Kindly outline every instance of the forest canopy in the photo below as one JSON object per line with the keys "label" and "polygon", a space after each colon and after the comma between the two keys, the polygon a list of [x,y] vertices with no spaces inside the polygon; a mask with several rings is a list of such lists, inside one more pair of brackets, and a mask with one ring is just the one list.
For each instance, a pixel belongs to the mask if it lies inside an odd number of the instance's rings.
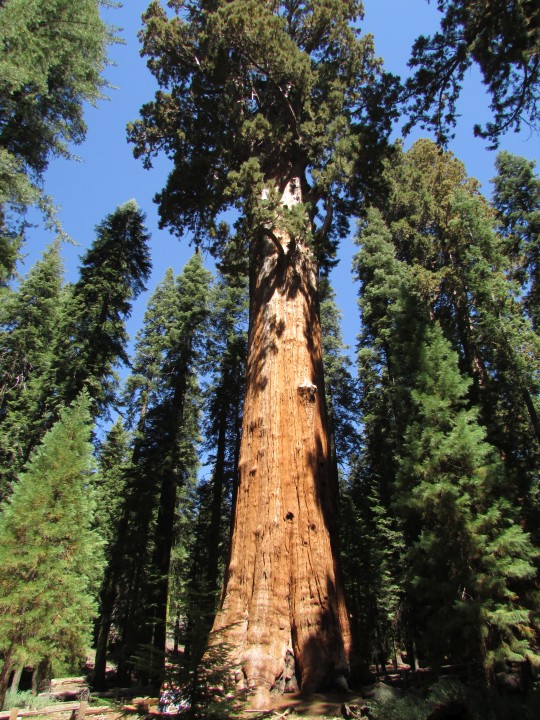
{"label": "forest canopy", "polygon": [[[491,195],[467,171],[469,160],[451,152],[463,83],[473,63],[483,76],[493,119],[475,128],[479,138],[504,147],[508,131],[538,126],[538,10],[527,0],[505,3],[439,1],[440,31],[416,39],[407,78],[389,74],[370,34],[363,2],[353,1],[152,0],[142,16],[139,47],[153,81],[126,130],[132,153],[151,174],[161,229],[169,231],[166,270],[151,209],[125,199],[107,210],[66,283],[61,237],[24,269],[20,251],[38,235],[27,221],[28,206],[38,203],[53,217],[44,189],[51,161],[85,147],[87,106],[100,100],[107,85],[107,54],[114,36],[100,2],[0,2],[0,246],[2,266],[0,328],[0,706],[15,696],[24,668],[33,670],[35,687],[55,673],[80,670],[92,649],[93,665],[88,677],[93,689],[174,682],[175,701],[192,717],[211,717],[216,701],[227,715],[239,697],[265,711],[276,694],[355,689],[374,679],[403,684],[404,702],[422,703],[427,718],[438,684],[421,700],[408,694],[406,684],[440,677],[447,667],[464,682],[448,691],[454,700],[503,720],[506,706],[490,694],[509,680],[532,694],[512,700],[525,718],[536,700],[535,679],[540,667],[538,572],[540,537],[540,363],[538,263],[540,183],[534,161],[504,149],[495,156]],[[352,285],[342,288],[333,269],[353,239]],[[81,236],[92,195],[79,188]],[[106,195],[113,159],[94,183]],[[393,127],[415,132],[415,142],[396,140]],[[381,720],[394,710],[373,704]],[[358,304],[338,307],[347,292]],[[357,334],[354,350],[342,337]]]}

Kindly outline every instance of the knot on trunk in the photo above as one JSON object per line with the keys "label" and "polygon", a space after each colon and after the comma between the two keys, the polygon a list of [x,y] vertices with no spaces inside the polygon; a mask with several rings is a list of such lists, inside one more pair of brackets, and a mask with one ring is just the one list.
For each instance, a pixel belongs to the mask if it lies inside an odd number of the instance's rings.
{"label": "knot on trunk", "polygon": [[314,402],[317,391],[317,387],[312,383],[306,380],[298,386],[298,392],[303,399],[310,402]]}

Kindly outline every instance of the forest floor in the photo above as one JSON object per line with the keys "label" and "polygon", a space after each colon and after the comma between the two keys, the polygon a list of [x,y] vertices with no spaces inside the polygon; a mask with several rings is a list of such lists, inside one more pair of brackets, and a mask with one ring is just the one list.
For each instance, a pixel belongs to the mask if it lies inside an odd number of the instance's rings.
{"label": "forest floor", "polygon": [[258,720],[263,717],[272,720],[282,718],[289,720],[299,716],[303,720],[321,720],[321,718],[343,718],[342,709],[344,704],[361,707],[364,703],[361,693],[350,692],[346,693],[317,693],[307,698],[303,697],[299,692],[288,695],[278,695],[272,696],[271,706],[263,711],[252,710],[247,707],[242,714],[246,720]]}
{"label": "forest floor", "polygon": [[[318,693],[307,698],[298,693],[283,695],[271,695],[269,703],[262,709],[254,710],[247,702],[243,708],[239,708],[232,716],[244,720],[285,720],[293,720],[297,718],[304,720],[321,720],[333,718],[343,718],[343,704],[359,709],[365,702],[360,693],[351,691],[347,693]],[[155,706],[157,700],[153,698],[138,698],[131,701],[135,704],[124,706],[124,713],[123,717],[132,720],[165,720],[169,717],[176,720],[182,718],[182,714],[177,715],[157,714]],[[105,720],[121,720],[122,715],[108,712]],[[141,712],[142,707],[147,703],[148,713]],[[126,713],[128,707],[131,711]]]}

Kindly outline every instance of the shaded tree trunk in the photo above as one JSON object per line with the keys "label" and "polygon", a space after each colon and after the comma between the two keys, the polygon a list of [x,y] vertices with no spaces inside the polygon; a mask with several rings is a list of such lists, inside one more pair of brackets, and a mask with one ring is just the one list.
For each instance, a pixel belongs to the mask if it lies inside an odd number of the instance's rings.
{"label": "shaded tree trunk", "polygon": [[98,621],[94,672],[92,680],[92,687],[96,690],[105,690],[107,685],[106,680],[106,670],[108,643],[112,622],[112,615],[116,598],[116,590],[115,585],[116,575],[109,564],[107,570],[107,574],[102,589],[100,599],[100,616]]}
{"label": "shaded tree trunk", "polygon": [[[276,229],[253,243],[250,262],[250,324],[246,390],[239,467],[239,479],[230,554],[221,606],[213,627],[212,643],[226,643],[235,666],[237,683],[257,689],[262,704],[270,687],[282,688],[292,649],[296,675],[303,691],[309,693],[327,684],[342,683],[348,669],[349,626],[333,543],[337,489],[331,462],[327,426],[317,288],[317,267],[310,248]],[[299,180],[286,185],[282,201],[288,207],[299,201]]]}
{"label": "shaded tree trunk", "polygon": [[24,664],[20,663],[16,668],[13,674],[10,686],[10,693],[14,693],[18,692],[19,686],[24,668]]}
{"label": "shaded tree trunk", "polygon": [[152,561],[152,568],[155,575],[152,579],[153,585],[149,593],[147,604],[152,610],[153,619],[147,629],[151,630],[151,636],[147,637],[147,642],[155,647],[157,651],[149,668],[149,679],[158,686],[165,669],[165,658],[167,642],[167,618],[169,587],[169,574],[174,535],[175,510],[178,484],[178,473],[176,468],[167,470],[162,480],[154,542],[155,546]]}
{"label": "shaded tree trunk", "polygon": [[8,650],[5,655],[2,669],[0,673],[0,710],[4,709],[4,705],[5,701],[10,677],[14,662],[13,661],[13,657],[15,646],[15,642],[12,642]]}

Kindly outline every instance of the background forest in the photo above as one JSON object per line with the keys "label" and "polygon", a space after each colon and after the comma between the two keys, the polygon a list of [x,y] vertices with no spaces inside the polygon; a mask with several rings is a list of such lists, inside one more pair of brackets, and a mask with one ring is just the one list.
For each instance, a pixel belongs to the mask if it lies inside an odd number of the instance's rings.
{"label": "background forest", "polygon": [[[141,157],[160,207],[160,229],[148,198],[124,201],[104,211],[77,261],[65,229],[77,240],[90,234],[84,189],[80,187],[66,223],[48,193],[48,173],[62,175],[88,133],[84,118],[100,115],[103,95],[115,96],[105,79],[108,59],[122,38],[114,12],[136,14],[130,5],[116,11],[95,0],[6,0],[0,3],[0,450],[0,707],[10,686],[15,692],[24,667],[34,668],[34,690],[49,676],[76,668],[94,650],[93,688],[106,689],[114,663],[116,684],[161,684],[167,662],[190,688],[193,706],[203,702],[200,671],[225,572],[237,483],[248,345],[249,289],[245,229],[241,219],[250,198],[244,187],[259,181],[248,160],[236,171],[234,153],[243,151],[234,133],[208,125],[208,133],[225,136],[211,177],[174,154],[180,132],[199,141],[206,121],[203,111],[179,130],[163,89],[181,82],[182,51],[169,40],[175,14],[196,13],[210,2],[149,4],[141,39],[150,71],[161,90],[150,84],[134,110],[123,151]],[[323,188],[312,213],[324,216],[312,245],[319,262],[319,297],[332,460],[339,479],[338,533],[353,645],[351,684],[364,682],[368,669],[405,662],[414,670],[460,664],[492,686],[500,673],[516,666],[528,677],[540,666],[538,572],[540,537],[540,182],[533,161],[538,129],[540,19],[535,4],[526,0],[500,4],[442,0],[429,9],[436,25],[415,28],[401,79],[383,68],[367,35],[358,72],[365,86],[342,111],[357,121],[358,135],[347,134],[331,112],[323,131],[313,119],[310,153],[321,152],[309,180]],[[459,97],[471,66],[483,77],[490,119],[479,107],[471,154],[490,154],[492,187],[482,187],[468,172],[470,158],[452,153],[454,133],[474,133],[461,117]],[[358,2],[271,3],[294,28],[313,12],[323,26],[344,5],[364,33]],[[217,203],[221,154],[232,167],[224,197],[242,197],[228,214]],[[93,177],[102,203],[108,199],[107,183],[123,184],[116,168],[100,157],[100,177]],[[267,155],[286,146],[277,112]],[[270,35],[258,38],[260,56],[281,56]],[[249,143],[261,147],[271,131],[253,122]],[[504,149],[512,132],[520,131],[522,155]],[[255,114],[261,90],[255,80],[245,106]],[[164,227],[185,239],[179,266],[176,239],[164,237]],[[253,2],[235,0],[240,15],[257,14]],[[332,109],[338,87],[327,81],[325,101]],[[40,255],[40,225],[46,225],[50,242]],[[337,54],[335,38],[317,60]],[[239,103],[232,84],[222,94]],[[112,131],[125,135],[125,118]],[[293,62],[283,73],[300,73]],[[155,234],[166,249],[156,252]],[[395,134],[415,130],[403,141]]]}

